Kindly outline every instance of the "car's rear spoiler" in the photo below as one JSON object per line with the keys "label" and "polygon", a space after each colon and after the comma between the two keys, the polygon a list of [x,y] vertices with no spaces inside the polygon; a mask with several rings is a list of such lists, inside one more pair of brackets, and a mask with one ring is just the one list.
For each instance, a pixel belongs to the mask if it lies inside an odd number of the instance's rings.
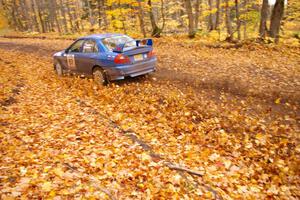
{"label": "car's rear spoiler", "polygon": [[[140,39],[134,41],[136,41],[136,45],[135,49],[136,48],[147,46],[152,46],[153,44],[153,40],[149,38],[147,39]],[[117,45],[113,50],[113,52],[120,53],[124,52],[124,48],[127,42],[125,42],[125,43]],[[128,42],[130,42],[129,40]]]}
{"label": "car's rear spoiler", "polygon": [[153,46],[153,40],[150,38],[146,39],[142,39],[136,40],[136,45],[138,46],[142,45]]}

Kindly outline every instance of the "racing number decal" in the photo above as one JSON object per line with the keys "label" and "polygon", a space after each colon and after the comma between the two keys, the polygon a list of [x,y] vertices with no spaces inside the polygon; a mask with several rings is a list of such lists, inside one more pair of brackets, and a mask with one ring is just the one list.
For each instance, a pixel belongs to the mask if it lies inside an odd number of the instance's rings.
{"label": "racing number decal", "polygon": [[73,54],[69,54],[68,56],[67,54],[67,64],[70,69],[75,69],[75,58]]}

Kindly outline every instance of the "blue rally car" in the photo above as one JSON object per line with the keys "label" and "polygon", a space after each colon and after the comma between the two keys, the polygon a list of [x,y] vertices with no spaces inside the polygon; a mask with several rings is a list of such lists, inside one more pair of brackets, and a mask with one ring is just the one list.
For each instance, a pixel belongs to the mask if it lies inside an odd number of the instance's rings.
{"label": "blue rally car", "polygon": [[135,40],[124,34],[96,34],[87,36],[77,39],[71,46],[64,50],[54,54],[54,69],[59,76],[66,72],[74,73],[86,76],[92,76],[97,83],[104,84],[111,80],[118,80],[123,79],[126,77],[134,77],[155,71],[155,67],[157,59],[153,51],[152,45],[153,43],[152,39]]}

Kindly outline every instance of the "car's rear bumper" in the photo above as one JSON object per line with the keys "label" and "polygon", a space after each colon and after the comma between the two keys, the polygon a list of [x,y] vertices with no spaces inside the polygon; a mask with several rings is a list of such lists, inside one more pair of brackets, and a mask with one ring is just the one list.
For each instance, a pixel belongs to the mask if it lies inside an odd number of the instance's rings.
{"label": "car's rear bumper", "polygon": [[150,59],[150,60],[137,63],[129,65],[127,65],[112,67],[106,69],[106,72],[110,80],[118,80],[123,79],[126,77],[134,77],[145,74],[155,71],[156,61],[158,60],[155,58]]}

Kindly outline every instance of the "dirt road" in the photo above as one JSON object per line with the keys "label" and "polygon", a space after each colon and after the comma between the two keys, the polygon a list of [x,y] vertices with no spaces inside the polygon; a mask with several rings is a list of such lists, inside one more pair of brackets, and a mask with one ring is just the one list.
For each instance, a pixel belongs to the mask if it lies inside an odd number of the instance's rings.
{"label": "dirt road", "polygon": [[[261,199],[271,197],[294,199],[299,197],[299,91],[299,58],[293,50],[286,52],[255,47],[251,50],[246,47],[236,50],[214,49],[196,47],[190,44],[173,44],[158,42],[156,48],[159,59],[158,72],[148,77],[116,82],[108,87],[98,87],[91,80],[73,77],[59,78],[54,74],[50,56],[56,51],[68,46],[72,41],[28,39],[2,39],[0,40],[1,114],[1,156],[0,187],[2,198],[11,197],[37,198],[42,197],[128,199],[188,198],[193,199],[214,198],[257,198]],[[171,168],[169,162],[188,171]],[[195,172],[199,175],[192,175],[188,170]]]}

